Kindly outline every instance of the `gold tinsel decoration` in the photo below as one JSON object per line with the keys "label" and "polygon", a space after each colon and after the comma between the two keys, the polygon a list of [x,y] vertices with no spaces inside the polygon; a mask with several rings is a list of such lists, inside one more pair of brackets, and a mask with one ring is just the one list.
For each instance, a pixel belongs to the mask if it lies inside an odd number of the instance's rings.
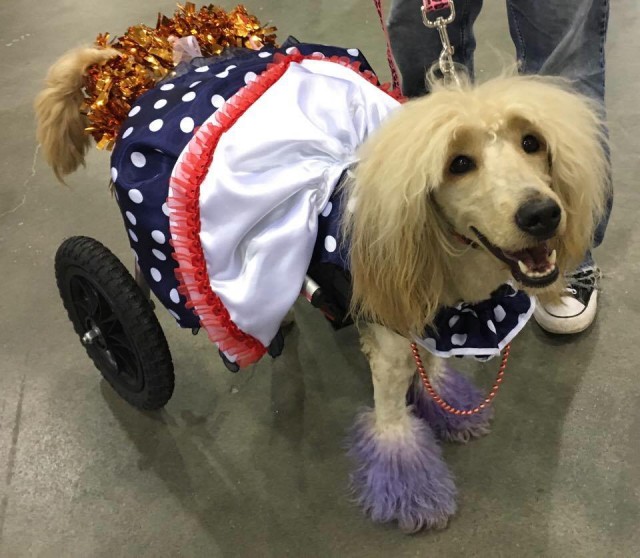
{"label": "gold tinsel decoration", "polygon": [[172,19],[159,13],[155,29],[142,24],[130,27],[124,35],[112,41],[108,33],[98,35],[95,44],[101,47],[109,47],[118,50],[122,54],[101,65],[90,66],[85,77],[85,99],[83,110],[91,124],[85,131],[92,135],[100,149],[111,149],[121,125],[135,100],[172,72],[174,68],[172,45],[169,38],[179,38],[191,35],[196,38],[203,56],[207,57],[220,54],[226,47],[242,47],[259,50],[264,44],[276,44],[275,27],[263,27],[256,17],[249,14],[244,6],[239,5],[229,12],[213,5],[204,6],[197,10],[195,4],[188,2],[183,6],[179,4]]}

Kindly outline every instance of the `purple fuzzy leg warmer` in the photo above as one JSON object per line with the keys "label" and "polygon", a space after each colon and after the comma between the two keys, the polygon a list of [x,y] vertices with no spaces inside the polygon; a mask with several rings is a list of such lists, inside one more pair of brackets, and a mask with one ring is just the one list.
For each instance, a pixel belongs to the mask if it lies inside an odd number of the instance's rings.
{"label": "purple fuzzy leg warmer", "polygon": [[[438,438],[444,440],[465,443],[474,438],[480,437],[490,432],[490,421],[493,416],[493,409],[490,407],[474,415],[463,417],[448,413],[436,404],[426,391],[419,376],[416,375],[407,395],[407,402],[414,407],[414,414],[428,422]],[[447,367],[446,372],[434,384],[434,388],[443,399],[454,407],[461,409],[472,409],[485,399],[482,393],[467,377]]]}
{"label": "purple fuzzy leg warmer", "polygon": [[414,532],[424,528],[444,528],[456,509],[455,497],[456,491],[452,476],[441,456],[441,450],[429,426],[414,416],[409,415],[409,428],[404,432],[399,432],[397,438],[391,438],[388,433],[382,437],[376,429],[374,411],[367,409],[360,413],[351,433],[349,455],[356,461],[356,468],[351,477],[351,484],[357,496],[357,501],[374,522],[387,522],[397,520],[400,528],[407,532]]}

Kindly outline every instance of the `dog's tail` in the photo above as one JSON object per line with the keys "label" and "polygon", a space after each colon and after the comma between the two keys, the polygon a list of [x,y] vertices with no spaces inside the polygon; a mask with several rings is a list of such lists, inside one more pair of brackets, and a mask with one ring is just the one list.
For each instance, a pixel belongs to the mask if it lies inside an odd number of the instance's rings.
{"label": "dog's tail", "polygon": [[108,48],[83,47],[68,52],[55,62],[48,72],[45,88],[39,93],[35,101],[35,109],[37,121],[37,138],[42,147],[45,158],[59,180],[64,183],[63,177],[71,173],[84,163],[84,158],[90,143],[90,136],[84,133],[88,123],[85,116],[80,111],[83,100],[83,75],[88,67],[95,64],[101,64],[114,57],[119,55],[118,51]]}

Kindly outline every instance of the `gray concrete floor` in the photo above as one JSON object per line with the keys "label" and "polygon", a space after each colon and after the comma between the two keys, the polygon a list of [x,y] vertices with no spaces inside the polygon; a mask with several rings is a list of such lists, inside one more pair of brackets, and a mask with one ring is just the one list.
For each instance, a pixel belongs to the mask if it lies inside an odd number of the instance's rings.
{"label": "gray concrete floor", "polygon": [[[351,505],[345,490],[348,466],[341,444],[356,408],[371,403],[371,388],[367,367],[352,329],[335,334],[316,312],[304,305],[297,307],[298,326],[289,338],[284,356],[234,376],[223,370],[207,339],[178,329],[165,311],[158,311],[173,353],[177,378],[175,395],[162,413],[144,414],[129,407],[100,379],[73,332],[58,297],[53,274],[53,256],[61,240],[80,233],[100,239],[129,264],[130,254],[119,214],[107,188],[107,154],[92,150],[86,167],[70,179],[70,188],[59,187],[36,151],[32,102],[48,66],[68,48],[91,40],[100,31],[122,32],[127,25],[142,21],[154,24],[156,11],[172,12],[172,1],[62,0],[52,2],[4,0],[0,5],[0,100],[0,268],[3,272],[0,291],[0,557],[45,556],[234,556],[473,556],[628,557],[640,555],[640,386],[638,379],[640,300],[636,279],[640,271],[639,176],[640,8],[636,0],[613,2],[608,50],[608,96],[617,202],[605,244],[597,256],[606,276],[598,321],[589,332],[569,340],[553,339],[532,326],[516,341],[508,380],[496,403],[497,414],[492,435],[467,446],[447,446],[445,452],[460,488],[460,512],[445,532],[406,537],[393,528],[371,524]],[[369,0],[247,0],[250,9],[279,26],[282,40],[289,32],[307,40],[361,47],[376,68],[386,69],[382,36]],[[487,1],[478,29],[480,77],[494,74],[503,62],[500,52],[511,52],[503,2]],[[494,370],[490,365],[482,376],[486,385]]]}

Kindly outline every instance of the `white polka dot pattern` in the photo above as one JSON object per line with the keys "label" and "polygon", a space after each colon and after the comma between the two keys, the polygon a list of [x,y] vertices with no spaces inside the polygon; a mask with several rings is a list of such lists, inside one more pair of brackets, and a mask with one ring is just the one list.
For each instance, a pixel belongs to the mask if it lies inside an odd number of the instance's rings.
{"label": "white polka dot pattern", "polygon": [[226,78],[229,76],[230,70],[234,69],[237,67],[234,65],[230,65],[222,72],[216,74],[216,77],[221,78]]}
{"label": "white polka dot pattern", "polygon": [[149,130],[152,132],[157,132],[162,128],[163,124],[164,124],[162,119],[156,119],[149,124]]}
{"label": "white polka dot pattern", "polygon": [[181,131],[185,133],[189,133],[193,131],[195,124],[194,125],[194,120],[190,117],[184,117],[180,122],[180,127]]}
{"label": "white polka dot pattern", "polygon": [[152,248],[152,253],[157,259],[162,261],[166,261],[167,257],[164,253],[159,250],[154,248],[153,250]]}
{"label": "white polka dot pattern", "polygon": [[225,100],[221,95],[217,94],[213,95],[211,99],[211,103],[214,107],[219,109],[220,108],[224,105],[225,101]]}
{"label": "white polka dot pattern", "polygon": [[146,158],[143,153],[138,152],[135,152],[131,153],[131,161],[134,166],[138,168],[143,168],[146,164]]}
{"label": "white polka dot pattern", "polygon": [[336,250],[337,244],[337,243],[336,239],[332,236],[329,235],[325,237],[324,244],[325,248],[328,252],[332,253]]}
{"label": "white polka dot pattern", "polygon": [[454,345],[458,346],[462,346],[466,343],[467,339],[467,334],[453,334],[451,337],[451,343]]}
{"label": "white polka dot pattern", "polygon": [[154,230],[151,234],[153,240],[160,244],[164,244],[166,240],[164,233],[158,230]]}
{"label": "white polka dot pattern", "polygon": [[[141,266],[159,300],[171,308],[173,317],[180,320],[181,325],[191,327],[197,325],[197,318],[191,310],[182,306],[185,299],[179,295],[174,271],[173,248],[169,243],[171,211],[168,206],[165,187],[174,160],[191,138],[194,130],[214,112],[224,108],[227,101],[242,87],[253,82],[273,61],[275,52],[284,53],[284,49],[274,51],[269,47],[245,59],[220,62],[214,58],[206,65],[173,77],[171,83],[163,83],[143,97],[130,111],[131,118],[123,127],[114,148],[113,164],[110,173],[120,199],[120,204],[130,243],[134,247]],[[337,246],[339,237],[333,229],[318,235],[318,244],[325,256],[335,251],[333,258],[341,258]],[[331,200],[323,208],[321,215],[324,220],[332,221],[339,212],[340,206]],[[293,46],[288,49],[288,54],[301,53],[308,56],[313,50],[309,47]],[[330,49],[325,56],[345,56],[345,50]]]}
{"label": "white polka dot pattern", "polygon": [[143,199],[143,196],[139,189],[130,189],[128,193],[129,198],[135,203],[138,204],[142,203]]}

